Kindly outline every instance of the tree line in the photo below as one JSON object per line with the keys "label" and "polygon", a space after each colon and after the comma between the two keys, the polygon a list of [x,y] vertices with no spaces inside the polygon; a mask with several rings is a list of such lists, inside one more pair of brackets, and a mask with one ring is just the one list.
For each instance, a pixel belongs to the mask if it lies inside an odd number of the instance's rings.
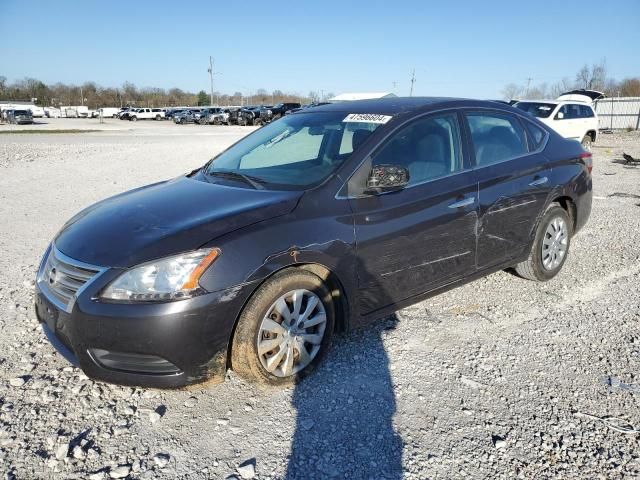
{"label": "tree line", "polygon": [[[103,87],[92,81],[86,82],[81,85],[71,85],[58,82],[49,85],[35,78],[26,78],[9,83],[6,77],[0,75],[0,100],[27,101],[34,99],[35,103],[40,106],[85,105],[90,108],[131,106],[146,107],[193,106],[208,105],[212,102],[210,94],[204,91],[196,93],[185,91],[179,88],[166,89],[153,87],[140,88],[127,81],[120,87]],[[248,96],[240,92],[229,94],[214,91],[214,104],[223,105],[273,104],[281,102],[293,102],[306,103],[322,100],[316,92],[312,91],[306,96],[276,90],[269,92],[265,89],[259,89]],[[327,94],[327,99],[333,94]]]}
{"label": "tree line", "polygon": [[628,78],[619,81],[607,75],[606,60],[590,65],[585,64],[576,74],[573,80],[568,76],[558,82],[551,84],[544,82],[531,85],[531,79],[525,84],[509,83],[503,88],[502,92],[504,100],[519,99],[549,99],[556,98],[563,93],[575,89],[589,89],[603,92],[607,97],[640,97],[640,77]]}

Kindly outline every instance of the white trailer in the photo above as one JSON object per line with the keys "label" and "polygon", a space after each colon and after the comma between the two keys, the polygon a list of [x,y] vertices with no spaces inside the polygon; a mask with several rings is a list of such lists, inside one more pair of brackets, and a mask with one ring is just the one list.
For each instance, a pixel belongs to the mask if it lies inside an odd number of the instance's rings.
{"label": "white trailer", "polygon": [[87,106],[60,106],[61,113],[61,117],[66,118],[85,118],[89,117],[89,110]]}
{"label": "white trailer", "polygon": [[115,117],[121,109],[117,107],[102,107],[104,108],[99,108],[97,111],[99,117],[101,113],[102,114],[103,118],[111,117]]}

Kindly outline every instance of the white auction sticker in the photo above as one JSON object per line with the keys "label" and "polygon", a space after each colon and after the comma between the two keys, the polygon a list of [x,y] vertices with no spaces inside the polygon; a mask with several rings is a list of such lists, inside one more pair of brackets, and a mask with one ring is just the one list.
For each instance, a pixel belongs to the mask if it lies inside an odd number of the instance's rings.
{"label": "white auction sticker", "polygon": [[382,124],[386,124],[392,117],[392,116],[377,114],[353,113],[348,115],[344,118],[343,122],[369,123]]}

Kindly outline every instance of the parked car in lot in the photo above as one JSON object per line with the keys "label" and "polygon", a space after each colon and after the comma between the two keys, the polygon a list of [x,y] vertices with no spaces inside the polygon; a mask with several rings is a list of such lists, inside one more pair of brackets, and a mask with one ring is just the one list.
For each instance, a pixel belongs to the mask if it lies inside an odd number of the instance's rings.
{"label": "parked car in lot", "polygon": [[542,101],[519,101],[513,106],[533,115],[559,133],[563,137],[579,141],[586,150],[590,151],[592,144],[597,140],[598,126],[598,118],[590,101],[603,97],[604,93],[588,90],[575,90],[561,95],[556,100]]}
{"label": "parked car in lot", "polygon": [[36,278],[35,311],[48,338],[69,360],[79,365],[90,378],[125,384],[172,388],[213,377],[222,379],[228,366],[252,381],[275,385],[292,384],[314,369],[329,347],[332,335],[510,266],[526,279],[548,281],[560,272],[569,254],[572,236],[584,226],[590,214],[592,193],[591,154],[525,112],[497,102],[413,97],[354,101],[317,107],[290,115],[253,132],[198,169],[177,178],[136,189],[92,205],[69,220],[46,248]]}
{"label": "parked car in lot", "polygon": [[128,120],[130,112],[135,109],[132,107],[123,107],[125,108],[121,108],[117,115],[117,117],[121,120]]}
{"label": "parked car in lot", "polygon": [[129,121],[134,121],[146,119],[161,120],[165,117],[165,113],[162,109],[158,108],[139,108],[133,110],[129,112],[128,117]]}
{"label": "parked car in lot", "polygon": [[173,120],[173,118],[175,115],[180,113],[184,111],[186,109],[180,108],[170,108],[165,111],[165,119]]}
{"label": "parked car in lot", "polygon": [[178,124],[195,123],[197,120],[196,115],[197,113],[199,117],[200,109],[186,109],[182,111],[173,115],[173,119],[174,123]]}
{"label": "parked car in lot", "polygon": [[304,109],[315,107],[329,104],[331,102],[319,102],[315,103],[302,105],[300,107],[291,109],[285,112],[286,115],[297,112]]}
{"label": "parked car in lot", "polygon": [[251,106],[241,109],[241,113],[239,119],[241,125],[260,125],[267,122],[266,117],[267,116],[263,117],[262,113],[267,111],[273,106],[267,105],[262,105],[258,106]]}
{"label": "parked car in lot", "polygon": [[208,108],[203,108],[197,118],[198,123],[203,124],[215,125],[225,124],[229,124],[229,110],[218,107],[206,107]]}
{"label": "parked car in lot", "polygon": [[7,119],[8,123],[13,124],[30,124],[34,123],[32,114],[30,110],[24,109],[11,109],[13,110],[8,110],[7,115]]}
{"label": "parked car in lot", "polygon": [[260,113],[260,117],[264,123],[279,119],[283,116],[288,112],[292,110],[301,108],[301,103],[286,102],[288,103],[279,103],[274,106],[261,109]]}

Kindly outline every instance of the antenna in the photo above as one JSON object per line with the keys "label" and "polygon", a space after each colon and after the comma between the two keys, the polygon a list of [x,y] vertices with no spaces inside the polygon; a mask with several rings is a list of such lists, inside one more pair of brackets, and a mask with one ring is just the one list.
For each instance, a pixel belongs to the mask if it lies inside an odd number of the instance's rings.
{"label": "antenna", "polygon": [[413,94],[413,90],[416,79],[415,78],[415,67],[412,71],[411,79],[410,80],[411,84],[410,93],[410,98]]}

